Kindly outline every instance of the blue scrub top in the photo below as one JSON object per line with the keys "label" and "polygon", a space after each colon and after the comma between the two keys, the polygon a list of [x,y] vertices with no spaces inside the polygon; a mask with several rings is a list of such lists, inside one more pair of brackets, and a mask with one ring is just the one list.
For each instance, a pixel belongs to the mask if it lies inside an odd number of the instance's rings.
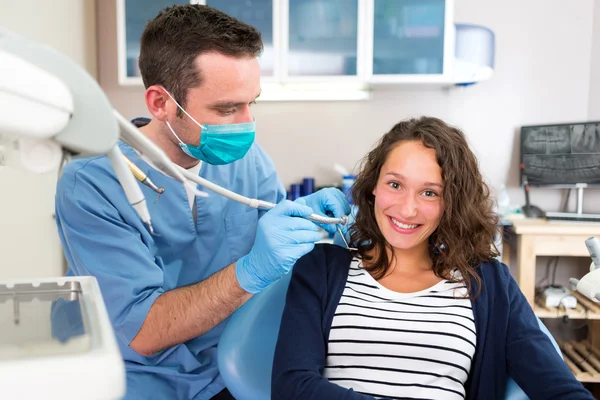
{"label": "blue scrub top", "polygon": [[[146,198],[155,231],[161,236],[151,235],[127,200],[107,158],[103,156],[76,160],[66,166],[58,183],[56,198],[56,217],[60,237],[69,266],[67,275],[93,275],[98,280],[127,370],[127,399],[209,399],[224,388],[217,366],[217,346],[225,321],[203,335],[150,357],[141,356],[128,346],[142,325],[154,301],[164,292],[201,281],[247,254],[253,245],[258,221],[263,212],[235,202],[209,191],[209,198],[196,198],[196,219],[192,214],[185,188],[179,183],[151,167],[128,145],[120,143],[121,150],[159,186],[166,190],[155,205],[156,192],[140,184]],[[255,142],[243,159],[224,166],[202,165],[199,176],[243,195],[276,203],[285,198],[285,192],[271,160]]]}

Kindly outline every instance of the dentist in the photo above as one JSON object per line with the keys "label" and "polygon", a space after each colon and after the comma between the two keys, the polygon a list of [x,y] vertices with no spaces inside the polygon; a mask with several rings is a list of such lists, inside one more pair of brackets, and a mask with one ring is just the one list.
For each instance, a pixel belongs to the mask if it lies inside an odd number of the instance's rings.
{"label": "dentist", "polygon": [[[244,195],[279,204],[268,212],[256,210],[212,193],[209,197],[195,197],[180,184],[155,169],[125,143],[120,143],[121,150],[158,185],[167,190],[156,204],[148,203],[157,235],[151,235],[127,200],[106,157],[89,158],[75,161],[67,165],[57,185],[56,215],[59,234],[69,266],[67,275],[92,275],[98,279],[127,370],[127,399],[232,399],[220,377],[217,365],[218,343],[226,318],[254,294],[260,292],[289,271],[297,260],[310,251],[321,237],[316,224],[301,217],[315,212],[324,215],[329,212],[338,217],[349,214],[350,209],[342,193],[334,189],[326,189],[293,202],[285,200],[285,192],[271,160],[255,141],[255,121],[251,108],[260,93],[259,57],[263,47],[260,33],[254,28],[208,6],[190,4],[166,8],[147,24],[141,40],[139,64],[145,87],[145,101],[152,118],[134,120],[142,132],[164,150],[176,164],[219,185]],[[148,198],[154,195],[147,187],[141,186]],[[332,232],[335,226],[322,226]]]}

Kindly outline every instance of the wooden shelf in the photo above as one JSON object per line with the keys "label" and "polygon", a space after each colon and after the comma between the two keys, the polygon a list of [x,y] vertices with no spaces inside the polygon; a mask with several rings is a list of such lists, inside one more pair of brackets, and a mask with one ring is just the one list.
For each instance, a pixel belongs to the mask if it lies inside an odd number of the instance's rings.
{"label": "wooden shelf", "polygon": [[566,310],[562,308],[559,310],[556,308],[547,308],[536,305],[534,309],[535,314],[541,319],[546,318],[561,318],[566,315],[570,319],[581,319],[600,320],[600,314],[593,313],[589,312],[586,315],[585,311],[581,311],[577,309],[568,309]]}
{"label": "wooden shelf", "polygon": [[[586,342],[567,342],[560,346],[564,361],[578,380],[594,387],[593,394],[600,399],[600,352],[596,349],[588,350],[588,342],[600,349],[600,304],[592,301],[579,293],[570,292],[576,297],[578,304],[576,309],[548,308],[536,302],[536,274],[537,258],[542,256],[577,257],[585,257],[588,261],[590,256],[585,241],[591,236],[600,237],[600,223],[587,223],[539,220],[535,219],[522,218],[511,220],[512,224],[503,237],[503,261],[515,269],[515,277],[524,296],[538,317],[544,319],[555,319],[567,316],[571,319],[582,321],[576,325],[587,325],[588,338]],[[516,265],[511,263],[510,253],[516,254]]]}
{"label": "wooden shelf", "polygon": [[507,218],[513,225],[513,230],[518,234],[533,234],[542,236],[553,235],[565,236],[566,235],[574,235],[595,236],[600,235],[600,223],[596,222],[563,221],[542,219],[526,218],[519,217],[517,218]]}
{"label": "wooden shelf", "polygon": [[566,315],[571,319],[581,319],[600,320],[600,303],[595,303],[578,292],[574,291],[570,291],[571,294],[577,298],[577,306],[575,309],[557,308],[556,307],[550,308],[538,303],[537,300],[533,308],[536,315],[540,318],[561,318]]}
{"label": "wooden shelf", "polygon": [[580,342],[574,341],[568,341],[565,343],[559,343],[560,348],[565,362],[569,368],[580,382],[589,382],[600,383],[600,352],[597,348],[593,347],[590,349],[589,343],[584,341]]}

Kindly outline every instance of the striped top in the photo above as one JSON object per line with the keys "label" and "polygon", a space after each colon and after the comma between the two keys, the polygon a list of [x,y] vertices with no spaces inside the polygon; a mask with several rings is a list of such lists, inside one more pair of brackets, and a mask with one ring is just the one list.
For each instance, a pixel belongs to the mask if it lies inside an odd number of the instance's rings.
{"label": "striped top", "polygon": [[465,383],[467,379],[475,350],[476,336],[473,313],[470,300],[464,297],[467,291],[463,283],[454,283],[443,280],[430,288],[414,293],[400,293],[389,290],[380,284],[367,272],[363,270],[361,262],[355,258],[350,267],[347,282],[333,319],[330,332],[324,376],[332,382],[355,391],[373,396],[400,399],[465,399]]}

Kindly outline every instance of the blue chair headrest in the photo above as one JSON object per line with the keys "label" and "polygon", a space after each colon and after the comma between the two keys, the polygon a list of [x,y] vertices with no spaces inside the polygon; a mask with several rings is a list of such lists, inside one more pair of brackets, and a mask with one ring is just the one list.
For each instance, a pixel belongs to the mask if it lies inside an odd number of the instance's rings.
{"label": "blue chair headrest", "polygon": [[218,350],[218,364],[221,375],[229,391],[236,399],[245,400],[266,400],[271,398],[271,383],[272,365],[281,319],[285,305],[287,290],[292,273],[290,272],[262,292],[254,296],[231,316],[220,339]]}

